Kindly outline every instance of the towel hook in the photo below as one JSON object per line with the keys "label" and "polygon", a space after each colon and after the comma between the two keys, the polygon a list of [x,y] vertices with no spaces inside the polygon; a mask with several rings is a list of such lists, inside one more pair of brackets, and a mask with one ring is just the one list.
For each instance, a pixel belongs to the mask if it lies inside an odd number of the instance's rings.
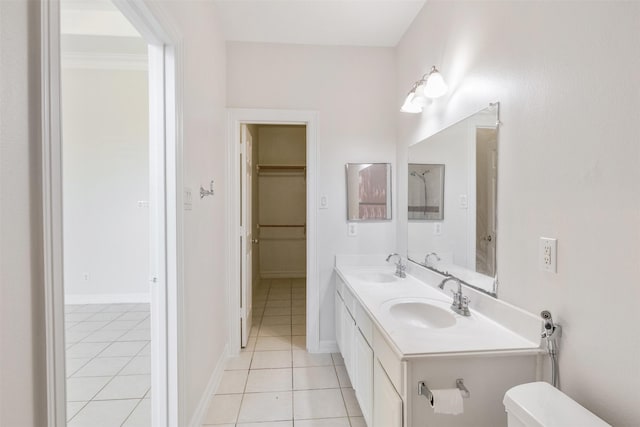
{"label": "towel hook", "polygon": [[202,199],[207,196],[213,196],[214,194],[214,188],[213,190],[214,181],[212,180],[210,181],[209,190],[206,189],[202,186],[200,186],[200,198]]}

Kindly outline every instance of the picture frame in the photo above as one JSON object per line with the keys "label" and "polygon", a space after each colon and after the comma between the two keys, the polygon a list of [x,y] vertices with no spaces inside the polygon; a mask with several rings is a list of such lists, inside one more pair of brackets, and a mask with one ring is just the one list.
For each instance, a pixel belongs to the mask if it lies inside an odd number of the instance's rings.
{"label": "picture frame", "polygon": [[383,221],[392,219],[391,196],[391,163],[347,163],[346,168],[347,200],[347,221]]}

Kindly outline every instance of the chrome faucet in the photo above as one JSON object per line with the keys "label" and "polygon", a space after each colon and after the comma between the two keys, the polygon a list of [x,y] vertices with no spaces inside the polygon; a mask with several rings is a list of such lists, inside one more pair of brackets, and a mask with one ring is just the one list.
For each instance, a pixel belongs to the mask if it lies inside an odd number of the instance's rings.
{"label": "chrome faucet", "polygon": [[433,257],[437,260],[435,261],[441,261],[441,259],[436,252],[431,252],[426,254],[424,261],[425,266],[427,266],[428,267],[430,263],[429,262],[430,258]]}
{"label": "chrome faucet", "polygon": [[389,262],[393,257],[397,258],[395,275],[398,277],[402,278],[406,278],[406,271],[407,265],[403,264],[403,260],[401,256],[397,253],[392,253],[386,258],[386,262]]}
{"label": "chrome faucet", "polygon": [[451,307],[452,310],[457,313],[464,316],[470,316],[469,305],[470,301],[468,297],[462,295],[462,282],[457,278],[452,276],[448,276],[437,286],[441,289],[444,289],[445,284],[450,281],[454,281],[458,287],[457,292],[452,290],[453,296],[453,301]]}

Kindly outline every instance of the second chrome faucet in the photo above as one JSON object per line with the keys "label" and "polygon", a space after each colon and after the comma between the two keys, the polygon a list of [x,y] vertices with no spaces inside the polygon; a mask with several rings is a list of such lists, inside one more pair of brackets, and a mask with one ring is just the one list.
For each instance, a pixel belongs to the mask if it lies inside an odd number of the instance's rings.
{"label": "second chrome faucet", "polygon": [[452,291],[453,295],[453,301],[451,307],[452,310],[457,313],[464,316],[470,316],[469,305],[470,301],[468,297],[462,295],[462,284],[461,280],[453,276],[449,276],[442,280],[438,286],[440,289],[444,289],[445,284],[450,281],[454,281],[457,285],[457,291]]}
{"label": "second chrome faucet", "polygon": [[397,258],[396,264],[395,262],[396,268],[395,275],[400,278],[406,278],[406,268],[407,268],[406,264],[403,264],[403,260],[401,256],[397,253],[392,253],[386,258],[386,262],[389,262],[393,257]]}

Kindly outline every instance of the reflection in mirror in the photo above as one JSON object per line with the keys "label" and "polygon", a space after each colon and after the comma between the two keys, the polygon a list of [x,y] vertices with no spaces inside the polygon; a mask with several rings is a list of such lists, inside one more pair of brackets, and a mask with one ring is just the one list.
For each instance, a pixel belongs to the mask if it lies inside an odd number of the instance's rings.
{"label": "reflection in mirror", "polygon": [[347,221],[366,221],[387,220],[391,219],[391,165],[387,163],[348,163],[346,167],[347,191]]}
{"label": "reflection in mirror", "polygon": [[408,256],[410,260],[442,273],[454,275],[470,286],[496,296],[496,225],[497,219],[496,204],[498,137],[498,104],[496,103],[410,147],[408,159]]}
{"label": "reflection in mirror", "polygon": [[408,168],[409,174],[409,181],[408,216],[409,220],[443,220],[443,215],[444,169],[445,165],[441,164],[418,164],[410,163]]}

